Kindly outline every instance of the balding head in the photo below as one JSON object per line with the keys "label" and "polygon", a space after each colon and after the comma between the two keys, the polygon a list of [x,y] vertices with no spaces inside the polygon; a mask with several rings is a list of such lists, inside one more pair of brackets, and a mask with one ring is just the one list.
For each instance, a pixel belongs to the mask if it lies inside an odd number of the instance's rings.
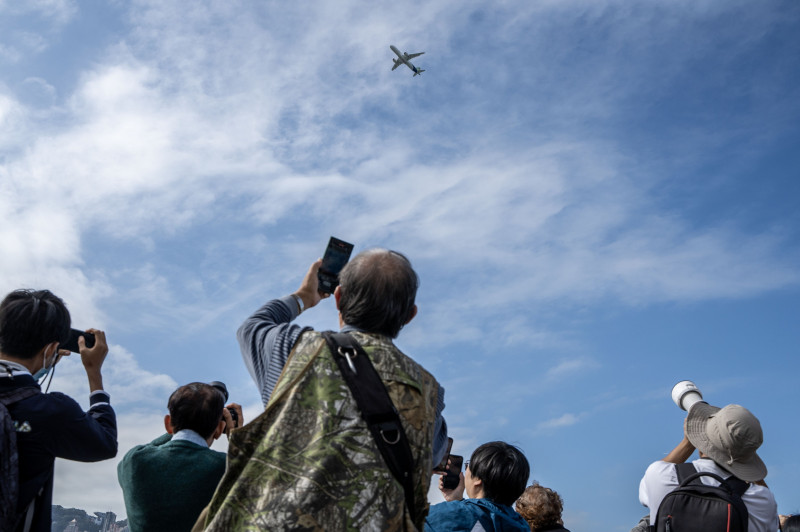
{"label": "balding head", "polygon": [[382,334],[395,339],[401,329],[416,313],[415,300],[419,279],[410,262],[405,256],[397,252],[383,249],[372,249],[360,253],[345,266],[339,276],[340,283],[338,304],[344,323],[371,333]]}

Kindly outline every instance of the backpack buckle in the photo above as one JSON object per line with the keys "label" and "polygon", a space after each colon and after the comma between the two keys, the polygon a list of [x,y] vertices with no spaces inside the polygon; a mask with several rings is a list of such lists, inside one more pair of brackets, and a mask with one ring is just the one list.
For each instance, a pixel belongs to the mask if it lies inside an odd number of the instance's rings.
{"label": "backpack buckle", "polygon": [[357,355],[357,351],[352,348],[347,348],[340,346],[338,349],[338,353],[345,358],[349,367],[353,373],[357,375],[357,371],[353,363],[352,359]]}

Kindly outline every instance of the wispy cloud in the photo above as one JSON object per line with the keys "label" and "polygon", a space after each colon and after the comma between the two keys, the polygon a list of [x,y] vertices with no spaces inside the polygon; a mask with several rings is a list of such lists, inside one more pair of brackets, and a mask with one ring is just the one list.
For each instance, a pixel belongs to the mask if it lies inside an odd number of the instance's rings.
{"label": "wispy cloud", "polygon": [[574,425],[580,421],[581,416],[570,413],[566,413],[558,417],[538,423],[535,430],[542,431],[549,431],[555,429],[566,427]]}
{"label": "wispy cloud", "polygon": [[549,380],[558,380],[574,374],[598,367],[598,363],[592,360],[585,358],[578,358],[561,361],[556,365],[547,370],[546,377]]}

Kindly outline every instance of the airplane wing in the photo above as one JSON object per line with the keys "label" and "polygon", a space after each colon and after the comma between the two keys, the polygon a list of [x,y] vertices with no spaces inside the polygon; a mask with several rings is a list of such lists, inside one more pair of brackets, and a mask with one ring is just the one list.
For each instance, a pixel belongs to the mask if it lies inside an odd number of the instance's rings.
{"label": "airplane wing", "polygon": [[398,60],[394,60],[394,64],[391,70],[393,71],[394,70],[400,65],[403,64],[402,62]]}
{"label": "airplane wing", "polygon": [[422,53],[408,54],[408,55],[407,59],[412,59],[419,56],[423,55],[426,52],[420,52]]}

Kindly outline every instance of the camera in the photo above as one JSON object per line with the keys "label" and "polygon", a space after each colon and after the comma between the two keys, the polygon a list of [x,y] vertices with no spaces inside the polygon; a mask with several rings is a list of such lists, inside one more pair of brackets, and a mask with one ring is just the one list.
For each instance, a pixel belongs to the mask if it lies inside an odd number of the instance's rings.
{"label": "camera", "polygon": [[[223,382],[219,381],[213,381],[208,384],[216,389],[221,393],[224,398],[224,402],[228,401],[229,394],[226,386]],[[235,427],[239,426],[238,414],[235,409],[231,407],[226,407],[230,414]]]}
{"label": "camera", "polygon": [[238,415],[236,411],[233,407],[229,407],[227,408],[230,414],[235,427],[239,427]]}
{"label": "camera", "polygon": [[79,330],[72,328],[74,329],[70,329],[70,334],[69,339],[59,347],[75,353],[80,353],[79,349],[78,338],[83,335],[86,348],[92,348],[95,343],[95,334]]}
{"label": "camera", "polygon": [[672,399],[679,408],[688,412],[693,405],[704,400],[700,391],[693,381],[685,380],[677,383],[673,388],[671,393]]}

